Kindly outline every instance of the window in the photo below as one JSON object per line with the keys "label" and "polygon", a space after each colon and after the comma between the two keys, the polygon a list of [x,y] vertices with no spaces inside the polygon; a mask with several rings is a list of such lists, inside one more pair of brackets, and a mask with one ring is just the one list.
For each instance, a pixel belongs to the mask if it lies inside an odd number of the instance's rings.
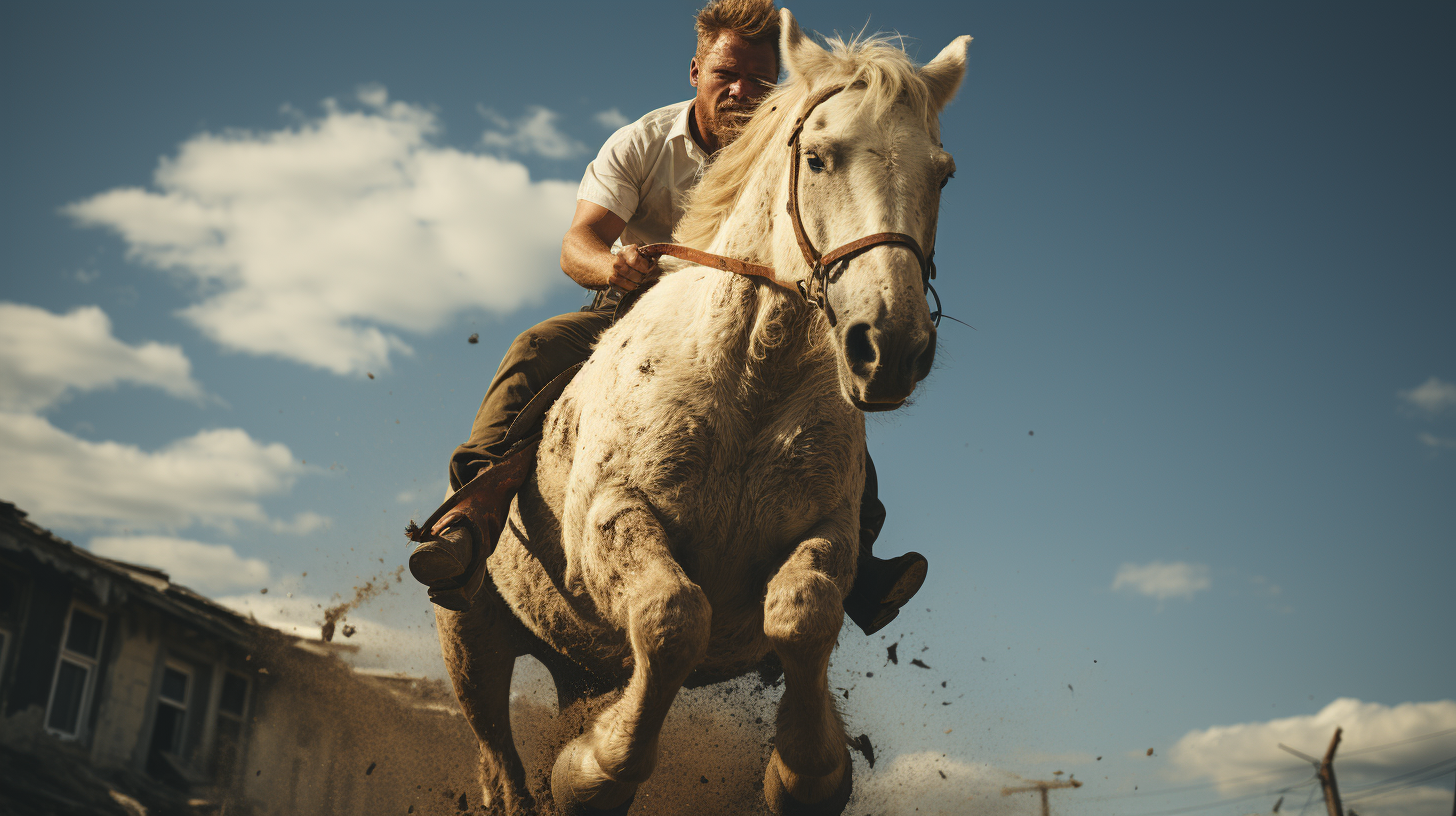
{"label": "window", "polygon": [[85,711],[94,685],[105,623],[104,618],[78,605],[72,605],[62,636],[62,644],[52,687],[46,720],[46,729],[65,737],[78,737],[83,728]]}
{"label": "window", "polygon": [[249,684],[248,677],[228,670],[224,675],[219,703],[212,771],[214,780],[220,782],[229,778],[235,772],[239,757],[239,749]]}
{"label": "window", "polygon": [[183,753],[187,710],[192,682],[192,671],[181,664],[169,661],[164,665],[159,692],[153,736],[152,750],[179,756]]}
{"label": "window", "polygon": [[[11,632],[14,615],[15,600],[18,594],[14,582],[4,575],[0,575],[0,682],[5,678],[9,646],[13,639]],[[0,569],[6,568],[4,564],[0,564]]]}
{"label": "window", "polygon": [[229,715],[239,718],[243,717],[248,686],[248,678],[233,672],[227,672],[224,677],[219,706],[219,712],[224,715]]}

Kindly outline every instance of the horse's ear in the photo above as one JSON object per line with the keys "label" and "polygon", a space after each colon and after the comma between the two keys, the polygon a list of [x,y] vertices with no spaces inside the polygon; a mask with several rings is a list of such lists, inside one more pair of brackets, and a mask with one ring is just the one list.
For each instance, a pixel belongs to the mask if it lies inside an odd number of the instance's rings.
{"label": "horse's ear", "polygon": [[803,33],[793,15],[788,9],[784,8],[780,12],[780,30],[781,34],[780,51],[790,81],[808,80],[828,66],[829,57],[827,52]]}
{"label": "horse's ear", "polygon": [[920,70],[920,75],[929,88],[932,109],[938,112],[944,108],[955,95],[965,73],[967,48],[972,40],[970,35],[962,35],[951,42],[929,63]]}

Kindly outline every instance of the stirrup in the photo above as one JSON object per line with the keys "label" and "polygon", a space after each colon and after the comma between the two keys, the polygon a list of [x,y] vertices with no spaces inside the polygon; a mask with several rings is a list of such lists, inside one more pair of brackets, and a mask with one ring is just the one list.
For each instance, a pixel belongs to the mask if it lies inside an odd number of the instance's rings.
{"label": "stirrup", "polygon": [[[481,471],[469,482],[454,493],[421,525],[410,522],[406,529],[407,538],[421,545],[415,553],[427,547],[459,549],[459,534],[446,537],[452,529],[470,536],[471,553],[461,572],[456,575],[443,578],[424,570],[430,600],[438,605],[456,612],[466,611],[484,583],[487,572],[485,562],[494,550],[508,515],[512,498],[533,468],[540,439],[539,434],[515,448],[502,459]],[[421,579],[411,564],[411,572]]]}

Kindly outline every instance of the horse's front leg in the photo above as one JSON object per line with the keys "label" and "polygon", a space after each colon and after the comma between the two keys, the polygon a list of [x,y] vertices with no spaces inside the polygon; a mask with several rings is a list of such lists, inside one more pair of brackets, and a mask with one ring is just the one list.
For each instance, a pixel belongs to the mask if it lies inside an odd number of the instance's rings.
{"label": "horse's front leg", "polygon": [[514,617],[491,585],[478,594],[474,608],[465,612],[454,612],[438,606],[434,608],[442,653],[462,710],[480,742],[480,778],[485,813],[495,816],[524,816],[537,813],[537,807],[527,785],[524,768],[514,743],[510,720],[510,688],[515,660],[520,653],[512,636]]}
{"label": "horse's front leg", "polygon": [[556,760],[551,780],[553,796],[559,815],[626,813],[639,785],[649,777],[656,763],[659,732],[676,693],[705,653],[710,633],[711,609],[702,590],[689,580],[673,557],[660,523],[642,500],[623,490],[599,496],[591,503],[580,544],[569,557],[567,582],[583,588],[597,603],[606,618],[625,629],[632,653],[633,673],[621,697],[598,716],[585,733],[566,746]]}
{"label": "horse's front leg", "polygon": [[769,581],[765,600],[764,629],[785,670],[785,689],[777,714],[775,747],[765,773],[765,797],[774,815],[807,814],[830,816],[844,812],[852,789],[852,772],[846,733],[828,686],[827,670],[843,619],[843,599],[854,579],[853,521],[845,517],[817,525]]}

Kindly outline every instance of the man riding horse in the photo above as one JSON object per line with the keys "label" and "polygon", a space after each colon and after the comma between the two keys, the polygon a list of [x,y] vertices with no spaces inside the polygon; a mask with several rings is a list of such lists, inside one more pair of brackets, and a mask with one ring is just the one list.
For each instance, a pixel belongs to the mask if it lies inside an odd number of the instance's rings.
{"label": "man riding horse", "polygon": [[[598,293],[589,307],[546,320],[517,337],[504,357],[476,415],[469,439],[455,450],[448,467],[452,496],[412,538],[422,541],[408,560],[411,573],[429,588],[429,599],[448,610],[465,611],[485,580],[485,559],[495,546],[515,492],[532,469],[544,411],[590,353],[599,335],[612,324],[620,296],[651,285],[659,274],[656,259],[638,247],[670,240],[688,194],[713,156],[734,139],[759,100],[768,94],[779,77],[779,15],[771,0],[713,0],[696,15],[697,47],[688,72],[695,98],[653,111],[613,134],[587,168],[579,189],[576,212],[562,242],[561,267],[575,282]],[[924,557],[913,551],[889,560],[875,558],[871,550],[886,517],[869,456],[861,508],[857,578],[843,605],[847,614],[868,635],[887,625],[922,585],[928,567]]]}

